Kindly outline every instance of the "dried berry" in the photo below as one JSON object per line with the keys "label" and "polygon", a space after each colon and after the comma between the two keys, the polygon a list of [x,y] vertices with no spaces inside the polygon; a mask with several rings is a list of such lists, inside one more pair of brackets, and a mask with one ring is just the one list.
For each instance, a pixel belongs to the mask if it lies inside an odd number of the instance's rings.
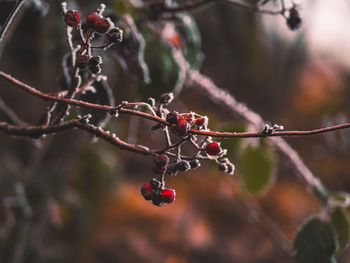
{"label": "dried berry", "polygon": [[101,71],[101,67],[97,65],[98,66],[89,66],[89,71],[94,74],[99,74]]}
{"label": "dried berry", "polygon": [[286,21],[288,26],[291,30],[296,30],[301,26],[302,22],[302,20],[299,13],[298,8],[297,10],[296,6],[293,6],[289,11],[289,16]]}
{"label": "dried berry", "polygon": [[161,193],[161,201],[165,203],[171,203],[175,200],[176,196],[176,194],[175,190],[171,189],[163,189]]}
{"label": "dried berry", "polygon": [[64,16],[65,22],[68,26],[72,27],[76,27],[80,24],[81,18],[81,16],[79,12],[75,10],[70,10],[66,12]]}
{"label": "dried berry", "polygon": [[87,68],[89,64],[89,56],[87,55],[78,54],[76,57],[76,65],[79,69],[83,70]]}
{"label": "dried berry", "polygon": [[107,34],[107,37],[110,42],[113,43],[121,42],[123,38],[123,31],[121,29],[117,28],[115,28],[111,29]]}
{"label": "dried berry", "polygon": [[177,166],[175,165],[169,165],[167,168],[166,173],[170,176],[175,176],[178,172]]}
{"label": "dried berry", "polygon": [[207,144],[205,150],[208,155],[212,156],[216,156],[220,154],[222,150],[219,143],[217,142],[211,142]]}
{"label": "dried berry", "polygon": [[178,170],[179,171],[183,172],[188,171],[191,167],[189,162],[185,160],[182,160],[176,164],[176,166]]}
{"label": "dried berry", "polygon": [[168,113],[166,117],[166,121],[170,124],[175,125],[177,124],[178,116],[178,114],[174,112],[170,113]]}
{"label": "dried berry", "polygon": [[155,194],[155,195],[152,199],[152,201],[153,205],[161,207],[159,206],[161,206],[163,202],[162,203],[162,198],[160,194]]}
{"label": "dried berry", "polygon": [[193,160],[192,160],[189,162],[191,169],[196,169],[200,167],[200,165],[201,165],[199,160],[197,159]]}
{"label": "dried berry", "polygon": [[226,163],[222,163],[218,165],[220,166],[218,167],[220,171],[225,172],[226,172],[228,168],[227,169],[227,164]]}
{"label": "dried berry", "polygon": [[166,171],[166,166],[156,166],[153,168],[153,172],[156,174],[161,175],[165,173]]}
{"label": "dried berry", "polygon": [[189,132],[191,127],[190,128],[190,124],[180,115],[179,114],[177,122],[174,128],[175,132],[180,136],[183,137],[187,135],[188,135]]}
{"label": "dried berry", "polygon": [[227,173],[232,174],[234,173],[235,167],[232,163],[228,163],[227,166],[227,172],[226,170]]}
{"label": "dried berry", "polygon": [[169,162],[169,157],[165,154],[161,154],[156,156],[155,155],[154,162],[158,167],[162,167],[166,166]]}
{"label": "dried berry", "polygon": [[100,34],[106,34],[112,26],[113,23],[112,23],[110,19],[104,18],[99,18],[95,23],[93,28],[95,32],[99,33]]}
{"label": "dried berry", "polygon": [[141,193],[142,195],[145,199],[146,200],[151,200],[154,196],[153,188],[151,183],[146,183],[146,185],[145,183],[141,189]]}
{"label": "dried berry", "polygon": [[103,19],[102,16],[96,13],[91,13],[87,16],[86,21],[86,26],[90,29],[94,29],[94,26],[97,21]]}
{"label": "dried berry", "polygon": [[95,57],[91,57],[89,61],[89,66],[97,66],[101,64],[102,64],[103,61],[102,60],[101,56],[93,56]]}

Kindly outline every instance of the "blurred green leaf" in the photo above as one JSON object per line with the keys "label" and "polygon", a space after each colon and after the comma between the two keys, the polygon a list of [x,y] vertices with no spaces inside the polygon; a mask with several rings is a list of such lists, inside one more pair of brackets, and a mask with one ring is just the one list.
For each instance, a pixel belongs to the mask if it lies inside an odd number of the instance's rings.
{"label": "blurred green leaf", "polygon": [[343,208],[339,207],[337,207],[332,211],[331,218],[331,222],[338,242],[339,248],[340,250],[346,247],[349,242],[350,236],[350,229],[348,220],[346,212]]}
{"label": "blurred green leaf", "polygon": [[331,225],[323,220],[317,216],[314,216],[306,221],[300,229],[297,234],[293,244],[294,256],[296,263],[335,263],[336,261],[334,255],[336,248],[336,241],[332,229]]}
{"label": "blurred green leaf", "polygon": [[260,195],[267,191],[269,187],[273,184],[275,180],[276,160],[276,155],[272,146],[264,142],[263,142],[258,146],[248,146],[244,151],[242,155],[239,163],[242,176],[243,185],[245,190],[253,194]]}
{"label": "blurred green leaf", "polygon": [[[221,146],[223,149],[227,149],[227,155],[230,160],[236,160],[238,156],[240,149],[242,140],[240,139],[231,139],[229,140],[222,140],[221,142]],[[236,121],[234,122],[229,122],[219,128],[221,132],[245,132],[246,130],[246,125],[244,122]],[[212,124],[211,127],[212,129]]]}

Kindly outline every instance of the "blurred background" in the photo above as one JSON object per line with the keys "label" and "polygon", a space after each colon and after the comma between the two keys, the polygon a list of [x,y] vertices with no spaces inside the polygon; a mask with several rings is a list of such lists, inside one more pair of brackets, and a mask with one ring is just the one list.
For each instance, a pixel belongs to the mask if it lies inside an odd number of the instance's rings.
{"label": "blurred background", "polygon": [[[152,178],[152,159],[120,150],[83,132],[74,130],[63,132],[36,142],[26,139],[14,138],[2,133],[0,139],[0,262],[159,262],[174,263],[197,262],[235,262],[244,263],[291,262],[288,249],[300,224],[311,215],[320,211],[319,201],[308,191],[286,159],[271,148],[271,185],[257,196],[247,193],[242,183],[240,164],[243,149],[257,140],[223,141],[223,145],[230,150],[229,156],[238,168],[233,176],[222,173],[212,164],[204,163],[200,169],[167,179],[167,187],[176,189],[177,201],[159,208],[144,200],[140,193],[140,187]],[[189,25],[183,27],[182,41],[186,44],[187,57],[195,67],[271,123],[283,124],[286,129],[307,129],[347,122],[350,108],[347,102],[350,97],[349,85],[350,49],[350,3],[345,0],[321,1],[300,1],[303,24],[300,30],[291,33],[282,17],[261,15],[223,4],[216,4],[193,13]],[[0,69],[43,91],[52,92],[60,90],[60,78],[62,70],[62,58],[67,51],[64,22],[60,14],[60,1],[50,0],[43,2],[34,0],[20,12],[8,33],[6,41],[0,48]],[[144,84],[141,77],[126,70],[115,57],[115,49],[107,52],[104,58],[103,71],[109,78],[116,102],[144,100],[152,96],[158,99],[160,94],[173,90],[178,76],[178,68],[171,57],[169,47],[163,44],[141,24],[139,28],[146,41],[145,60],[149,68],[150,84]],[[344,131],[315,137],[287,139],[312,171],[331,191],[350,191],[350,132]],[[245,129],[244,123],[234,119],[218,105],[195,89],[186,86],[171,108],[183,112],[194,111],[210,117],[210,130]],[[28,123],[37,123],[48,104],[23,92],[0,80],[0,98]],[[129,141],[155,146],[162,145],[158,134],[150,131],[152,122],[126,117],[110,120],[107,127]],[[95,9],[100,2],[93,0],[67,1],[70,8],[79,9],[85,15]],[[118,17],[125,11],[124,1],[108,0],[108,11]],[[350,262],[346,248],[339,256],[339,262]],[[259,176],[260,166],[248,162],[255,170]],[[0,110],[0,120],[9,120]],[[8,11],[0,8],[0,18]],[[269,4],[265,8],[275,8]]]}

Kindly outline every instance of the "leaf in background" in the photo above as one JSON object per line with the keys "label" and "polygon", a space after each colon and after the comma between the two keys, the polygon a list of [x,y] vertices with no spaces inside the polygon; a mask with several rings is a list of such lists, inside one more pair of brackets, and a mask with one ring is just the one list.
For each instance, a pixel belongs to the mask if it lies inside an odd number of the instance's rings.
{"label": "leaf in background", "polygon": [[335,263],[336,261],[334,255],[336,248],[336,241],[330,224],[322,220],[318,216],[314,216],[306,221],[300,229],[297,234],[294,240],[293,245],[293,252],[296,263]]}
{"label": "leaf in background", "polygon": [[145,83],[148,83],[152,80],[150,80],[148,67],[144,59],[145,48],[146,46],[145,41],[142,35],[139,31],[133,19],[130,15],[123,15],[118,25],[117,26],[123,29],[124,33],[122,42],[115,45],[111,49],[116,56],[123,69],[136,77]]}
{"label": "leaf in background", "polygon": [[[110,87],[105,79],[96,80],[96,81],[80,95],[80,100],[98,104],[114,106],[115,104],[113,95],[112,91]],[[93,109],[81,108],[80,113],[83,116],[89,114],[93,115],[89,122],[97,126],[104,126],[108,122],[110,115],[102,111],[94,110]]]}
{"label": "leaf in background", "polygon": [[349,242],[350,236],[350,229],[348,220],[346,212],[343,208],[339,207],[337,207],[332,211],[331,218],[331,222],[338,242],[339,248],[340,250],[345,248]]}
{"label": "leaf in background", "polygon": [[262,141],[259,146],[248,146],[244,151],[241,157],[240,162],[240,168],[242,176],[243,185],[245,190],[253,194],[258,195],[262,194],[267,191],[270,186],[274,183],[275,179],[277,162],[276,161],[276,155],[272,146]]}

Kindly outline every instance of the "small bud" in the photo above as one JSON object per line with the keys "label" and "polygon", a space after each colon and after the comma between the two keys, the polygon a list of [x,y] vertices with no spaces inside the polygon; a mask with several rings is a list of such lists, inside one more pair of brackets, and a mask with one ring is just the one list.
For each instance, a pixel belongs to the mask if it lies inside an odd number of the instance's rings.
{"label": "small bud", "polygon": [[103,63],[101,56],[93,56],[95,57],[91,57],[89,61],[89,66],[97,66]]}
{"label": "small bud", "polygon": [[81,18],[81,16],[79,12],[75,10],[70,10],[66,12],[64,16],[65,22],[68,26],[72,27],[76,27],[80,24]]}
{"label": "small bud", "polygon": [[193,160],[192,160],[189,162],[191,169],[196,169],[200,167],[201,165],[200,161],[197,159]]}
{"label": "small bud", "polygon": [[220,148],[220,143],[216,142],[211,142],[207,144],[205,150],[207,154],[211,156],[215,156],[219,155],[222,151],[221,146]]}
{"label": "small bud", "polygon": [[160,99],[160,103],[163,104],[167,105],[173,101],[174,97],[173,93],[165,93],[161,95]]}
{"label": "small bud", "polygon": [[195,125],[202,126],[207,126],[208,122],[208,118],[205,116],[206,117],[197,118],[195,121]]}
{"label": "small bud", "polygon": [[115,28],[111,29],[107,34],[107,37],[110,42],[113,43],[122,42],[123,36],[123,31],[121,29],[117,28]]}

